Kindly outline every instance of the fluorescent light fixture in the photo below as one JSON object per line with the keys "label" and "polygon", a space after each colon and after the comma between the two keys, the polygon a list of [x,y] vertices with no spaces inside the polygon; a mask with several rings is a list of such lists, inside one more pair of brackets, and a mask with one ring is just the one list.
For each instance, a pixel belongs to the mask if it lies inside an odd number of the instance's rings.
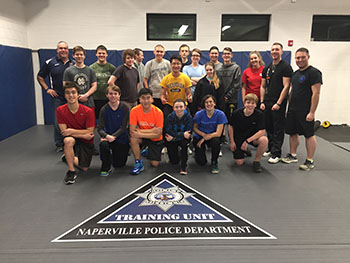
{"label": "fluorescent light fixture", "polygon": [[181,36],[183,35],[189,26],[190,25],[183,25],[179,28],[178,33],[178,35]]}
{"label": "fluorescent light fixture", "polygon": [[227,26],[222,27],[222,32],[223,32],[228,29],[232,27],[229,25],[225,25]]}

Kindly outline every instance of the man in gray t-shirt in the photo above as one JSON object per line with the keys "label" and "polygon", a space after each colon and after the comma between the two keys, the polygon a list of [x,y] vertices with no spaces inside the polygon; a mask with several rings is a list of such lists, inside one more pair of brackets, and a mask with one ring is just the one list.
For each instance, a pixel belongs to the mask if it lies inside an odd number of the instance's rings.
{"label": "man in gray t-shirt", "polygon": [[89,107],[94,107],[94,101],[91,95],[96,91],[97,87],[97,81],[95,72],[90,68],[84,64],[85,57],[86,53],[84,48],[80,46],[75,46],[73,49],[73,57],[76,63],[65,70],[63,77],[63,84],[67,81],[71,81],[75,82],[78,86],[80,90],[79,91],[79,103]]}
{"label": "man in gray t-shirt", "polygon": [[165,48],[159,44],[155,46],[155,47],[153,52],[156,58],[147,62],[145,66],[145,72],[144,79],[143,83],[145,88],[149,88],[152,90],[154,102],[154,105],[161,109],[164,107],[160,99],[161,93],[161,88],[160,83],[163,78],[164,77],[171,72],[170,64],[169,60],[163,59],[165,52]]}

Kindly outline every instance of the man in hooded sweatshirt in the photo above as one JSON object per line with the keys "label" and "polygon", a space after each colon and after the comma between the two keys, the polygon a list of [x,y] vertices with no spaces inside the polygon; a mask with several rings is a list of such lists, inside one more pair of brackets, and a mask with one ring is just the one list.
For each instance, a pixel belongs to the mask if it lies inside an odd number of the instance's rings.
{"label": "man in hooded sweatshirt", "polygon": [[225,106],[224,111],[228,119],[232,116],[233,112],[237,107],[238,101],[238,95],[237,97],[238,92],[241,88],[241,69],[239,65],[232,61],[233,54],[231,47],[226,47],[223,49],[222,56],[224,63],[217,70],[217,74],[219,78],[220,82],[220,86],[224,88],[224,98]]}

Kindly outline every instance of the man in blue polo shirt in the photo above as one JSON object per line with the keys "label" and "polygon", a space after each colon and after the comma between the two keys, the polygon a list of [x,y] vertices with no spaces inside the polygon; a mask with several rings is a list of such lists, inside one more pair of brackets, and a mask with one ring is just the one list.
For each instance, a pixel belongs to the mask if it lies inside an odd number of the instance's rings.
{"label": "man in blue polo shirt", "polygon": [[[41,87],[50,95],[52,99],[54,118],[54,138],[56,146],[56,152],[63,152],[63,137],[58,126],[56,116],[56,109],[60,106],[66,103],[62,86],[63,80],[63,74],[66,68],[73,64],[69,57],[69,53],[68,44],[64,41],[59,41],[57,45],[57,55],[45,61],[37,75],[37,79]],[[49,88],[45,81],[46,76],[50,78],[51,88]]]}

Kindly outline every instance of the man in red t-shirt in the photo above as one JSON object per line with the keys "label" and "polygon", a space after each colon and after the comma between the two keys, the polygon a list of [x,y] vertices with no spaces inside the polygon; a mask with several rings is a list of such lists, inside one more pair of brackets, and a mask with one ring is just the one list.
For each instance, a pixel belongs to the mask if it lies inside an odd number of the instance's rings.
{"label": "man in red t-shirt", "polygon": [[162,141],[163,119],[163,114],[161,110],[152,104],[153,100],[152,91],[147,88],[142,88],[139,92],[139,98],[140,104],[132,108],[130,112],[130,118],[129,122],[130,130],[130,146],[135,158],[135,165],[131,172],[132,175],[137,175],[144,170],[144,167],[141,158],[140,143],[148,146],[148,157],[153,167],[157,167],[161,159],[161,152],[163,145]]}
{"label": "man in red t-shirt", "polygon": [[94,111],[88,107],[78,103],[79,93],[79,87],[73,82],[67,81],[64,85],[64,95],[67,103],[57,108],[56,112],[57,120],[61,133],[64,137],[64,154],[61,159],[66,162],[68,166],[68,171],[64,179],[64,184],[73,184],[77,176],[74,165],[86,172],[90,165],[94,149],[93,142],[95,123],[95,118]]}

